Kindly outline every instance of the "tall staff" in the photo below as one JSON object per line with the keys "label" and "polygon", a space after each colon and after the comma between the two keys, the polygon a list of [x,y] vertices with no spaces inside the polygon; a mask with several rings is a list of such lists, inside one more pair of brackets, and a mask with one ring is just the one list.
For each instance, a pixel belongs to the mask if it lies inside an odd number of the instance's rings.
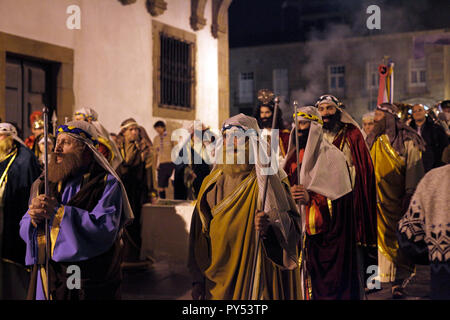
{"label": "tall staff", "polygon": [[[260,249],[261,236],[259,230],[256,233],[256,246],[253,257],[252,270],[249,289],[248,296],[251,299],[254,287],[254,280],[256,272],[257,262],[258,256]],[[275,128],[279,105],[279,101],[280,101],[279,97],[275,97],[274,101],[275,103],[272,125],[272,129],[271,134]],[[264,211],[267,194],[269,175],[267,174],[265,178],[265,182],[264,186],[262,206],[262,210]],[[271,148],[268,157],[271,158]]]}
{"label": "tall staff", "polygon": [[[48,169],[48,133],[49,123],[48,114],[49,110],[45,105],[43,109],[44,129],[44,192],[46,197],[50,196],[49,195],[49,190]],[[45,246],[45,262],[46,282],[47,292],[46,299],[50,301],[49,272],[50,243],[49,219],[45,218],[45,237],[46,241]]]}
{"label": "tall staff", "polygon": [[[301,263],[300,268],[302,283],[301,288],[303,297],[305,296],[306,292],[304,285],[305,271],[304,267],[305,265],[304,260],[305,262],[305,254],[303,242],[305,226],[305,216],[304,212],[303,207],[298,201],[297,206],[301,216],[302,225],[301,226],[302,231],[301,234]],[[298,103],[295,99],[294,103],[295,125],[295,134],[296,156],[296,164],[297,182],[300,186],[300,163],[299,154],[298,129]]]}

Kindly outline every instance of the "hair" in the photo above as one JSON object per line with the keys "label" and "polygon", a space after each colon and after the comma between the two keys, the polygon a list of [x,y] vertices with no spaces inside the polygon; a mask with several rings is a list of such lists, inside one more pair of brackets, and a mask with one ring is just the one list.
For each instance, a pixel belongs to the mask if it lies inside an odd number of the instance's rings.
{"label": "hair", "polygon": [[[269,108],[274,114],[274,106],[271,102],[270,104],[258,104],[253,114],[253,117],[258,121],[258,125],[260,125],[260,111],[261,107],[265,107]],[[280,130],[284,129],[284,125],[282,117],[282,112],[281,108],[278,108],[277,113],[276,125],[275,128]]]}
{"label": "hair", "polygon": [[158,121],[154,124],[154,128],[160,127],[165,128],[166,126],[164,122],[162,121]]}

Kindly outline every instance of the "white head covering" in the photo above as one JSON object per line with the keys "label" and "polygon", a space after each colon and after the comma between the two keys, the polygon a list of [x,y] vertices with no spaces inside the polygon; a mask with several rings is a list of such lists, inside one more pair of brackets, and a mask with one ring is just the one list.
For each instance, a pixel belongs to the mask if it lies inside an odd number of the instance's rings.
{"label": "white head covering", "polygon": [[117,168],[123,160],[119,150],[115,142],[111,138],[108,131],[103,126],[98,120],[98,113],[94,109],[90,108],[82,108],[75,111],[74,115],[83,115],[86,120],[91,120],[91,124],[93,125],[97,132],[97,134],[107,140],[111,147],[113,154],[114,152],[114,157],[111,164],[114,169],[118,169]]}
{"label": "white head covering", "polygon": [[[274,151],[270,158],[270,167],[262,166],[269,163],[269,157],[267,153],[268,148],[268,144],[266,140],[260,138],[261,132],[256,119],[245,115],[241,113],[225,121],[222,128],[222,133],[235,130],[243,130],[239,133],[245,133],[249,137],[250,147],[250,152],[254,152],[250,156],[250,163],[255,164],[255,168],[259,191],[259,200],[261,205],[264,197],[264,188],[267,175],[268,177],[268,185],[264,210],[269,216],[273,224],[278,227],[285,241],[287,242],[287,231],[290,230],[291,222],[288,215],[280,213],[295,210],[295,206],[288,197],[281,181],[288,176],[278,165],[278,160]],[[216,144],[216,164],[222,162],[223,137],[221,135]],[[278,142],[277,137],[272,137],[272,141]],[[275,150],[274,145],[270,149]]]}
{"label": "white head covering", "polygon": [[74,114],[77,115],[83,115],[85,118],[85,120],[97,121],[98,119],[98,113],[94,110],[91,108],[85,108],[87,107],[76,110]]}
{"label": "white head covering", "polygon": [[368,119],[373,120],[374,118],[374,114],[375,114],[372,110],[372,112],[365,113],[362,117],[362,120],[364,120]]}
{"label": "white head covering", "polygon": [[26,146],[24,142],[18,137],[16,128],[11,124],[9,123],[0,123],[0,134],[6,134],[12,136],[14,140],[15,140],[20,143],[24,146]]}
{"label": "white head covering", "polygon": [[316,103],[315,107],[317,107],[322,104],[331,104],[333,105],[342,113],[340,121],[343,123],[347,123],[352,124],[362,132],[360,125],[359,125],[347,111],[343,109],[343,103],[340,102],[335,96],[328,94],[324,95],[322,95]]}
{"label": "white head covering", "polygon": [[[311,122],[309,133],[300,172],[300,184],[304,185],[307,189],[327,197],[333,201],[343,196],[352,191],[350,175],[344,154],[336,147],[323,138],[322,118],[316,107],[309,106],[298,108],[298,119],[309,121]],[[295,134],[295,128],[292,128],[291,133],[288,152],[295,147],[295,141],[293,137]]]}
{"label": "white head covering", "polygon": [[[95,160],[107,171],[116,178],[120,185],[122,193],[123,213],[121,217],[121,226],[128,225],[134,217],[131,207],[129,203],[126,191],[122,182],[115,170],[109,163],[107,159],[99,152],[95,146],[98,138],[97,131],[93,125],[85,121],[72,121],[64,125],[59,127],[57,132],[57,136],[62,133],[67,134],[75,139],[84,143],[93,153]],[[64,128],[68,128],[70,129],[77,128],[82,130],[81,134],[74,133],[65,131]]]}

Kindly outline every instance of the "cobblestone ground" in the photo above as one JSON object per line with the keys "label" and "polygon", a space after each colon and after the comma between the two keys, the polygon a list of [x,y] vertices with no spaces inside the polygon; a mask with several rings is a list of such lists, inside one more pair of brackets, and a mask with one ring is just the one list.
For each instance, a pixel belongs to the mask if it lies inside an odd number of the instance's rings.
{"label": "cobblestone ground", "polygon": [[[128,272],[124,274],[124,279],[122,289],[122,299],[146,300],[170,299],[168,300],[180,299],[185,300],[190,299],[191,279],[185,267],[180,265],[173,265],[163,262],[157,262],[148,271],[134,272]],[[429,266],[417,266],[415,277],[410,281],[405,290],[407,295],[405,299],[412,300],[429,300],[429,287],[430,273]],[[367,300],[388,300],[392,299],[391,290],[391,285],[383,282],[381,290],[367,295]]]}

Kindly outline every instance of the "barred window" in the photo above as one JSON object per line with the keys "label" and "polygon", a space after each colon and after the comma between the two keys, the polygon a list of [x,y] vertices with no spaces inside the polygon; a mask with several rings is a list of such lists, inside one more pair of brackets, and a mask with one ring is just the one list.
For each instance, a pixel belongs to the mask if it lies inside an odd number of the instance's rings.
{"label": "barred window", "polygon": [[177,39],[160,32],[161,68],[160,79],[160,103],[162,107],[171,107],[189,109],[193,108],[192,99],[193,88],[192,65],[192,49],[193,43]]}

